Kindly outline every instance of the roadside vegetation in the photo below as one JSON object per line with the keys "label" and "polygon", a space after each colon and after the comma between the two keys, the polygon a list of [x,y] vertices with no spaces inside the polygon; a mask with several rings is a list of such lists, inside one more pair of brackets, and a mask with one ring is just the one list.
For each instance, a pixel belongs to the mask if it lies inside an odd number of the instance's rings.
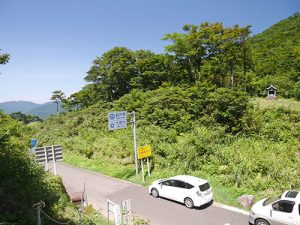
{"label": "roadside vegetation", "polygon": [[[42,209],[45,213],[55,220],[63,222],[71,222],[68,224],[78,224],[78,218],[77,209],[72,205],[63,185],[61,178],[55,176],[47,172],[34,161],[34,157],[29,150],[29,140],[35,131],[33,126],[26,126],[21,122],[15,120],[11,117],[0,112],[0,163],[1,167],[0,174],[0,223],[31,225],[36,223],[35,212],[33,208],[34,204],[42,201],[46,204]],[[42,214],[42,224],[51,224],[51,220]],[[103,217],[97,217],[98,224],[104,224]],[[90,219],[86,218],[82,224],[89,224]]]}
{"label": "roadside vegetation", "polygon": [[135,175],[132,133],[131,128],[109,132],[107,128],[107,115],[109,111],[125,110],[129,111],[136,110],[137,114],[137,123],[138,145],[151,144],[153,155],[151,161],[151,178],[146,177],[146,185],[155,179],[180,174],[190,174],[206,178],[214,185],[215,199],[221,202],[237,206],[236,198],[243,194],[252,194],[257,198],[277,194],[286,189],[300,189],[299,164],[300,112],[281,107],[261,108],[253,106],[245,94],[223,89],[211,90],[204,95],[202,91],[192,88],[188,89],[170,86],[166,86],[150,92],[135,91],[121,98],[113,104],[97,104],[81,111],[76,111],[50,118],[43,123],[37,137],[43,144],[58,143],[63,145],[66,154],[65,161],[71,164],[142,184],[142,178]]}

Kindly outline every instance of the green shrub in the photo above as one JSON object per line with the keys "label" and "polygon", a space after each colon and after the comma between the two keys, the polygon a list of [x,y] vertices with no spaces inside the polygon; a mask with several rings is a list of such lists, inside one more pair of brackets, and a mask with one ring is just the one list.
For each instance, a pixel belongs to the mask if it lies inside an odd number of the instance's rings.
{"label": "green shrub", "polygon": [[[68,199],[61,179],[45,172],[34,160],[32,155],[29,152],[29,140],[33,132],[32,127],[23,125],[22,123],[14,120],[0,112],[0,149],[0,163],[1,167],[0,174],[0,220],[2,221],[21,224],[33,224],[35,218],[33,208],[33,204],[43,200],[46,204],[47,208],[45,210],[47,213],[56,218],[64,218],[65,216],[58,216],[58,211],[61,211],[67,205]],[[46,218],[43,222],[47,223]]]}

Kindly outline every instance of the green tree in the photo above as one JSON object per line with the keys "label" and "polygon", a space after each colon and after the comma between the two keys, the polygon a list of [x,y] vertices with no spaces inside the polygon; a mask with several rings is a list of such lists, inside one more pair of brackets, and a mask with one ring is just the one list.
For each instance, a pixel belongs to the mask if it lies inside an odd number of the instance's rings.
{"label": "green tree", "polygon": [[[10,56],[10,55],[6,53],[4,54],[0,54],[0,64],[4,65],[5,64],[9,62]],[[1,48],[0,50],[1,52]]]}
{"label": "green tree", "polygon": [[148,50],[139,50],[135,52],[136,61],[135,65],[137,72],[136,76],[131,79],[131,86],[134,88],[145,89],[145,90],[149,89],[152,90],[157,88],[162,85],[162,83],[169,80],[169,69],[170,65],[166,55],[156,54]]}
{"label": "green tree", "polygon": [[82,109],[87,107],[96,103],[96,102],[103,101],[102,98],[99,97],[97,88],[100,88],[96,85],[92,84],[88,84],[81,90],[78,92],[72,94],[67,98],[62,101],[63,104],[62,105],[63,108],[69,111]]}
{"label": "green tree", "polygon": [[299,102],[300,100],[300,81],[299,81],[295,84],[294,91],[295,97]]}
{"label": "green tree", "polygon": [[206,50],[204,44],[204,34],[202,31],[202,29],[205,24],[198,26],[192,25],[184,25],[183,30],[187,33],[177,33],[177,32],[170,34],[165,34],[162,40],[167,40],[172,42],[172,44],[165,47],[165,50],[169,53],[174,54],[175,61],[181,65],[185,69],[187,74],[187,78],[186,83],[194,83],[201,80],[201,68],[203,64],[203,61],[206,55]]}
{"label": "green tree", "polygon": [[170,34],[166,34],[163,39],[171,41],[171,45],[166,46],[166,51],[173,54],[177,62],[186,70],[189,75],[187,80],[189,83],[204,82],[211,82],[217,85],[225,83],[224,79],[227,74],[230,74],[230,85],[233,87],[235,70],[236,67],[243,67],[245,73],[250,60],[247,60],[249,57],[247,45],[247,39],[250,33],[250,26],[248,26],[241,28],[237,26],[225,28],[222,23],[215,23],[211,24],[206,22],[199,25],[184,25],[182,29],[186,32],[182,34],[176,33]]}
{"label": "green tree", "polygon": [[24,122],[26,124],[28,124],[32,122],[38,121],[42,121],[42,119],[37,116],[31,115],[27,115],[21,112],[13,112],[15,113],[11,113],[10,115],[13,119]]}
{"label": "green tree", "polygon": [[50,100],[53,100],[57,107],[57,116],[59,112],[59,103],[61,103],[65,98],[65,94],[60,90],[55,90],[57,91],[53,91]]}
{"label": "green tree", "polygon": [[[9,62],[10,56],[10,55],[6,53],[4,54],[0,54],[0,65],[3,65]],[[1,52],[1,48],[0,50]]]}
{"label": "green tree", "polygon": [[105,53],[100,57],[94,60],[93,65],[87,73],[85,80],[89,82],[92,82],[94,87],[101,99],[107,101],[111,101],[119,98],[125,94],[129,93],[131,89],[131,79],[136,76],[137,72],[135,66],[135,54],[130,50],[124,47],[116,47]]}
{"label": "green tree", "polygon": [[235,133],[243,130],[243,124],[242,119],[245,114],[247,109],[250,105],[249,104],[249,96],[245,92],[237,91],[232,90],[227,88],[219,88],[214,92],[208,93],[208,100],[205,111],[207,111],[204,113],[213,117],[214,121],[225,127],[227,131]]}

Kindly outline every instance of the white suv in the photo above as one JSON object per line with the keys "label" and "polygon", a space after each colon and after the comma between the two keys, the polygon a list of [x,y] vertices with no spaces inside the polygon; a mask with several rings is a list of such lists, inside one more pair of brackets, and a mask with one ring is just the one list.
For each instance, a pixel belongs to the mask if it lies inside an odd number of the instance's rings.
{"label": "white suv", "polygon": [[263,199],[257,202],[253,205],[249,214],[249,224],[260,225],[300,225],[300,195],[298,191],[285,191],[282,195],[274,198]]}
{"label": "white suv", "polygon": [[173,177],[166,179],[161,179],[153,182],[149,187],[149,193],[156,197],[156,198],[160,196],[166,198],[183,203],[184,203],[186,207],[191,208],[196,207],[200,207],[200,206],[210,202],[213,200],[213,194],[212,189],[207,180],[202,179],[197,177],[185,175],[181,175]]}

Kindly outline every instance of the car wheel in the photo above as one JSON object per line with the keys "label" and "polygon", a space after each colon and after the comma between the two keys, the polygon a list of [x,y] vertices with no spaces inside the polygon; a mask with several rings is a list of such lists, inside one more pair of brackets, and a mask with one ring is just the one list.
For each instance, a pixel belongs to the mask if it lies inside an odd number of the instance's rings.
{"label": "car wheel", "polygon": [[153,197],[158,198],[159,197],[159,193],[157,189],[156,188],[152,188],[151,193]]}
{"label": "car wheel", "polygon": [[255,220],[255,225],[270,225],[266,220],[262,219],[259,219]]}
{"label": "car wheel", "polygon": [[193,200],[190,198],[188,197],[184,199],[184,203],[187,208],[193,208],[194,206]]}

